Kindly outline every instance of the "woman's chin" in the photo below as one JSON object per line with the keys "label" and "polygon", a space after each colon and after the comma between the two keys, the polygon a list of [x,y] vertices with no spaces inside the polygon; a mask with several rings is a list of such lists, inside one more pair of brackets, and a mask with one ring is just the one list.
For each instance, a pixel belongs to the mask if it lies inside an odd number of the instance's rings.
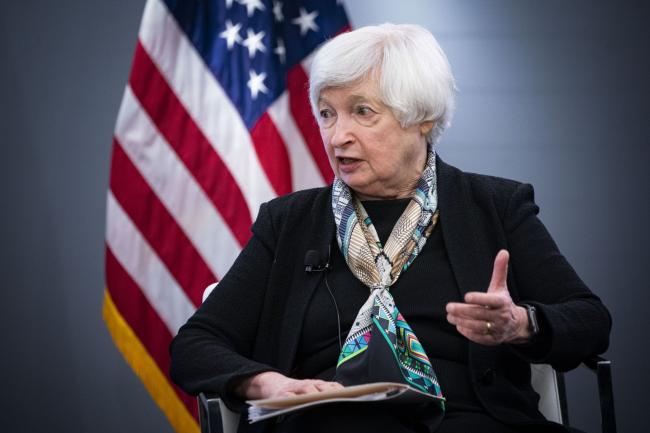
{"label": "woman's chin", "polygon": [[363,179],[362,177],[357,174],[348,174],[339,172],[339,178],[352,190],[359,193],[363,193],[368,190],[368,182]]}

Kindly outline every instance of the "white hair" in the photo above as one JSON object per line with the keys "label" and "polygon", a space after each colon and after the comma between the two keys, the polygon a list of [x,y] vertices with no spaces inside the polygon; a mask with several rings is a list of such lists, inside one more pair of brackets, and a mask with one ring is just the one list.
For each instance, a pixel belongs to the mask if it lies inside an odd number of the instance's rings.
{"label": "white hair", "polygon": [[320,94],[325,88],[349,86],[377,72],[379,94],[383,103],[390,108],[403,128],[432,120],[435,126],[427,135],[427,142],[431,144],[436,142],[446,127],[450,125],[454,107],[455,83],[448,60],[433,35],[421,26],[385,23],[377,26],[369,26],[339,35],[326,43],[318,50],[311,65],[310,82],[310,101],[314,115],[318,118],[318,105]]}

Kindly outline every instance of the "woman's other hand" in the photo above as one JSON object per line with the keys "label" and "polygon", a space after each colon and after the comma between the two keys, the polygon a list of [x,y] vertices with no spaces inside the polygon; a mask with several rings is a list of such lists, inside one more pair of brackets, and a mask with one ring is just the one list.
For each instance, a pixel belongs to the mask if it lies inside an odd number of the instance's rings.
{"label": "woman's other hand", "polygon": [[315,379],[306,379],[302,380],[290,378],[276,372],[264,372],[243,380],[236,388],[235,393],[248,399],[261,399],[283,397],[320,392],[330,390],[343,388],[342,384],[335,382],[331,382]]}
{"label": "woman's other hand", "polygon": [[446,307],[448,322],[456,326],[457,331],[473,342],[485,345],[496,345],[504,343],[522,343],[528,341],[530,337],[528,318],[526,309],[513,303],[507,287],[507,274],[509,254],[506,250],[500,250],[495,258],[492,277],[487,292],[469,292],[464,296],[465,303],[449,303]]}

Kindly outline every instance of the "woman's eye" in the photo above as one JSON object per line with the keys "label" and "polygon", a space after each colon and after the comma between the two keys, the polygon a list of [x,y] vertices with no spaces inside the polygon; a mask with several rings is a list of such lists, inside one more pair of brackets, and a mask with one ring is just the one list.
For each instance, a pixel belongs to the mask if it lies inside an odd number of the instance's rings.
{"label": "woman's eye", "polygon": [[336,120],[336,115],[334,111],[328,108],[323,109],[319,110],[319,115],[318,122],[321,127],[329,127],[333,125]]}
{"label": "woman's eye", "polygon": [[358,106],[356,110],[357,114],[361,115],[362,116],[366,116],[372,114],[373,112],[369,107],[365,106]]}

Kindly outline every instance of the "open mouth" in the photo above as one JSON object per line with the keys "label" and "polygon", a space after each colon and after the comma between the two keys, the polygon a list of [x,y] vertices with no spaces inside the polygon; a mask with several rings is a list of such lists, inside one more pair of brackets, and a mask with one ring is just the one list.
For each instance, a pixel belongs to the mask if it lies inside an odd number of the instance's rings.
{"label": "open mouth", "polygon": [[355,158],[341,157],[337,157],[338,162],[343,165],[352,164],[356,162],[359,162],[360,160]]}

